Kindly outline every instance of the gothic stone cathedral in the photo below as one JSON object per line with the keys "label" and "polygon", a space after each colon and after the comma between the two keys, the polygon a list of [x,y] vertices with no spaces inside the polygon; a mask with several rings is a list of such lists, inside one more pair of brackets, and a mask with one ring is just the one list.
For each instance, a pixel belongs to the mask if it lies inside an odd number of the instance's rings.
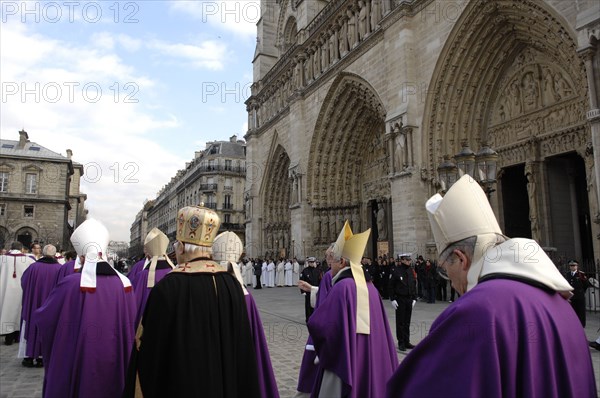
{"label": "gothic stone cathedral", "polygon": [[252,94],[246,103],[250,125],[247,133],[246,228],[247,256],[323,256],[325,248],[334,240],[347,219],[355,232],[373,228],[367,254],[409,252],[434,257],[436,253],[423,204],[431,194],[445,190],[460,159],[484,161],[487,153],[498,154],[482,180],[502,228],[508,236],[533,237],[555,257],[592,260],[600,255],[598,193],[599,172],[594,163],[600,153],[600,112],[598,103],[600,86],[600,8],[596,0],[434,0],[262,0],[255,55]]}

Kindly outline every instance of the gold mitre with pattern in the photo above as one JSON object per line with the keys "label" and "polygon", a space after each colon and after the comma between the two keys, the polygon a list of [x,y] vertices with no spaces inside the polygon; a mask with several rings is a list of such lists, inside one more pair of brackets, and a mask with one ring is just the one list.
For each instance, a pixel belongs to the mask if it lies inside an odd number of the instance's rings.
{"label": "gold mitre with pattern", "polygon": [[155,256],[161,256],[165,255],[169,242],[168,237],[161,231],[158,228],[154,227],[147,235],[144,242],[144,247],[148,255],[152,257]]}
{"label": "gold mitre with pattern", "polygon": [[439,254],[451,244],[470,237],[488,234],[503,234],[487,198],[479,184],[466,173],[453,185],[443,197],[439,194],[434,195],[427,201],[425,206]]}
{"label": "gold mitre with pattern", "polygon": [[178,211],[177,222],[177,228],[176,239],[181,242],[192,244],[205,247],[211,247],[219,229],[220,225],[220,220],[218,215],[212,210],[204,207],[202,203],[200,205],[184,207]]}

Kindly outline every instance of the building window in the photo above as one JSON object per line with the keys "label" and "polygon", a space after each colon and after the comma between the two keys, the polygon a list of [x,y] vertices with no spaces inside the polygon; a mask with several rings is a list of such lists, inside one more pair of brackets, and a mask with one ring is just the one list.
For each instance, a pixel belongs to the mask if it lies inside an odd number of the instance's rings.
{"label": "building window", "polygon": [[224,209],[231,209],[232,207],[231,199],[231,195],[225,195],[224,198]]}
{"label": "building window", "polygon": [[34,206],[32,205],[24,205],[24,217],[27,218],[33,218],[34,216]]}
{"label": "building window", "polygon": [[228,224],[231,223],[231,215],[229,214],[225,214],[224,217],[224,223]]}
{"label": "building window", "polygon": [[28,194],[33,194],[37,193],[37,174],[31,173],[27,173],[26,176],[26,187],[25,192]]}
{"label": "building window", "polygon": [[2,203],[1,205],[0,203],[0,216],[5,216],[6,214],[6,204]]}
{"label": "building window", "polygon": [[232,169],[232,161],[230,160],[225,160],[225,170],[227,171],[231,171]]}
{"label": "building window", "polygon": [[0,172],[0,192],[8,192],[8,176],[9,176],[8,172]]}

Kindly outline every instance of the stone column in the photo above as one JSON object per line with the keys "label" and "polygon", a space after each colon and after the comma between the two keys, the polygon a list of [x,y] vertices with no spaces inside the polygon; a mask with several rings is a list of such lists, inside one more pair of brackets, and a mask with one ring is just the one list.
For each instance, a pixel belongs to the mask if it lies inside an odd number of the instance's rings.
{"label": "stone column", "polygon": [[[598,92],[595,84],[596,78],[594,68],[594,64],[596,49],[591,46],[579,52],[584,56],[588,87],[588,92],[590,104],[590,108],[587,114],[587,118],[590,123],[593,148],[600,149],[600,110],[598,104]],[[595,167],[596,193],[597,197],[600,198],[600,167]],[[595,150],[593,156],[595,163],[600,164],[600,150]]]}
{"label": "stone column", "polygon": [[531,228],[532,239],[540,243],[539,213],[538,209],[537,188],[539,178],[538,167],[538,162],[532,161],[528,161],[526,164],[524,173],[527,179],[527,188],[529,204],[529,217]]}
{"label": "stone column", "polygon": [[577,203],[577,196],[575,182],[576,175],[575,174],[575,170],[569,168],[568,172],[569,180],[569,191],[571,206],[571,211],[573,230],[573,238],[575,253],[575,258],[582,259],[581,241],[580,226],[578,214]]}

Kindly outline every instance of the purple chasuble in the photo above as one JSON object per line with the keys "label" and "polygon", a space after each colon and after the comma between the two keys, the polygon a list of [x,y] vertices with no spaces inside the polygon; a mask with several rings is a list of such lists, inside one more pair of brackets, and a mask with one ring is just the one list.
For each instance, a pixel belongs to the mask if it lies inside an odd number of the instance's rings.
{"label": "purple chasuble", "polygon": [[56,278],[55,284],[58,284],[62,279],[63,278],[74,273],[75,273],[74,264],[75,266],[75,260],[71,260],[61,265],[57,273]]}
{"label": "purple chasuble", "polygon": [[387,390],[388,397],[533,397],[596,397],[595,381],[587,339],[579,321],[568,302],[557,293],[544,290],[522,282],[506,279],[492,279],[481,282],[444,311],[433,323],[429,333],[403,361],[389,382]]}
{"label": "purple chasuble", "polygon": [[380,397],[384,396],[386,384],[398,365],[398,361],[394,341],[379,293],[372,283],[368,282],[370,317],[370,335],[356,334],[356,285],[353,278],[347,277],[335,283],[324,300],[311,316],[307,325],[319,359],[319,372],[311,395],[317,397],[325,369],[334,373],[342,380],[342,396],[357,398]]}
{"label": "purple chasuble", "polygon": [[279,394],[274,374],[262,323],[256,304],[251,294],[247,294],[245,297],[246,304],[254,346],[256,354],[258,376],[261,395],[262,397],[279,398]]}
{"label": "purple chasuble", "polygon": [[[143,269],[135,274],[134,278],[131,281],[134,291],[136,303],[137,313],[135,321],[135,325],[139,325],[141,319],[145,308],[148,297],[152,289],[147,287],[149,271],[148,269]],[[169,266],[166,268],[155,270],[155,285],[167,274],[173,269]]]}
{"label": "purple chasuble", "polygon": [[120,397],[123,392],[126,372],[134,340],[135,298],[132,289],[126,291],[120,279],[115,275],[97,275],[97,286],[95,292],[81,292],[80,287],[81,273],[65,276],[51,293],[42,307],[35,312],[33,322],[39,327],[45,371],[43,394],[46,398],[81,397]]}
{"label": "purple chasuble", "polygon": [[134,278],[135,280],[136,275],[143,270],[146,259],[144,256],[143,258],[134,264],[129,272],[128,272],[127,276],[132,282]]}
{"label": "purple chasuble", "polygon": [[[297,390],[304,393],[311,393],[317,376],[318,368],[314,363],[316,356],[316,352],[304,349],[304,352],[301,364],[298,381]],[[331,271],[327,271],[324,275],[319,285],[319,289],[316,296],[315,310],[319,307],[320,303],[324,301],[332,287],[332,278]],[[312,338],[309,334],[306,345],[314,345]]]}
{"label": "purple chasuble", "polygon": [[53,258],[43,257],[28,267],[23,274],[21,278],[21,284],[23,291],[23,295],[21,319],[25,322],[25,330],[20,331],[26,342],[25,356],[31,358],[37,358],[42,356],[41,344],[39,337],[39,333],[32,323],[32,316],[35,310],[42,306],[54,287],[57,274],[62,265]]}

